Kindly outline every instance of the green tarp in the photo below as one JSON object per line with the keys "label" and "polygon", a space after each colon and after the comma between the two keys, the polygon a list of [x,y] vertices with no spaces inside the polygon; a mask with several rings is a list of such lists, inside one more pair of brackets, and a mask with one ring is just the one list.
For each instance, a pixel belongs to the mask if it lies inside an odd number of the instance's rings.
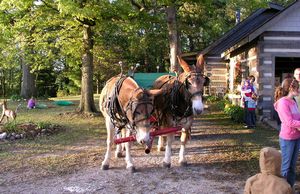
{"label": "green tarp", "polygon": [[152,85],[157,78],[163,75],[171,75],[175,76],[175,73],[135,73],[134,76],[134,80],[138,83],[140,87],[142,87],[146,89],[150,89],[152,86]]}
{"label": "green tarp", "polygon": [[57,100],[59,101],[54,101],[54,104],[60,106],[67,106],[74,105],[74,103],[70,101],[64,100]]}

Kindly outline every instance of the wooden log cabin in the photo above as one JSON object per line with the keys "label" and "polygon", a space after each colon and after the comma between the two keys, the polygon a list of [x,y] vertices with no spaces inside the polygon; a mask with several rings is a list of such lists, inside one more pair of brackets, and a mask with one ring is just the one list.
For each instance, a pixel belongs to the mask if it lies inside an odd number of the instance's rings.
{"label": "wooden log cabin", "polygon": [[285,77],[292,76],[294,69],[300,67],[300,1],[298,0],[284,8],[276,4],[270,3],[268,8],[259,9],[253,13],[247,18],[241,22],[204,50],[196,53],[187,53],[183,56],[188,60],[194,60],[197,53],[203,53],[206,59],[205,71],[206,75],[210,77],[211,81],[211,85],[209,90],[210,94],[228,94],[233,103],[237,103],[239,97],[238,92],[241,81],[250,75],[256,76],[256,85],[259,97],[257,106],[263,116],[267,118],[272,119],[274,111],[273,104],[275,87],[278,86]]}

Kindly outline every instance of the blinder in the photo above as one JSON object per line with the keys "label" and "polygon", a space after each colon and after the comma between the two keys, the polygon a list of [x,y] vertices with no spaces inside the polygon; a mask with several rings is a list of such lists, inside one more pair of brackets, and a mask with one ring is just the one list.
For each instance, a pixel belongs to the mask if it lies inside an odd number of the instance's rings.
{"label": "blinder", "polygon": [[[187,74],[184,82],[185,84],[184,83],[186,90],[188,90],[191,84],[188,80],[188,79],[192,77],[196,77],[196,79],[202,78],[201,77],[205,79],[204,82],[203,86],[207,86],[209,85],[209,81],[210,81],[208,77],[202,74],[202,73],[193,72],[188,74]],[[190,98],[190,99],[194,97],[195,96],[203,96],[203,90],[199,91],[198,91],[194,93],[191,93]]]}
{"label": "blinder", "polygon": [[[126,114],[128,114],[128,111],[131,112],[131,119],[132,117],[131,126],[134,128],[136,125],[136,123],[141,122],[150,118],[154,110],[153,104],[151,100],[149,99],[148,94],[144,91],[146,90],[142,89],[143,91],[142,95],[143,95],[141,99],[133,100],[131,99],[129,103],[128,104],[126,111]],[[137,110],[139,106],[143,106],[144,104],[146,113],[144,118],[136,120],[136,115],[139,114],[140,114]],[[148,106],[151,106],[151,110],[149,113],[148,110]],[[141,89],[140,87],[139,89]]]}

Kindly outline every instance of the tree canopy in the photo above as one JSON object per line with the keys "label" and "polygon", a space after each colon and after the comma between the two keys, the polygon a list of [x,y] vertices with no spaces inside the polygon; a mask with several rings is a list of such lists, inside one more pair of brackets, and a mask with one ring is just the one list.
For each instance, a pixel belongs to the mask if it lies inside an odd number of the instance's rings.
{"label": "tree canopy", "polygon": [[[119,60],[123,62],[125,71],[137,63],[141,64],[137,71],[146,72],[156,72],[156,66],[160,66],[160,70],[169,71],[170,67],[170,42],[169,35],[170,31],[166,17],[168,8],[173,6],[176,16],[176,31],[178,38],[178,52],[193,52],[202,50],[235,25],[236,11],[241,10],[241,21],[257,8],[267,7],[268,0],[206,0],[202,1],[190,0],[95,0],[1,0],[0,5],[0,25],[1,29],[0,44],[0,95],[5,96],[20,94],[27,98],[31,95],[38,96],[53,96],[86,93],[82,89],[85,82],[91,83],[91,92],[99,91],[107,79],[120,71],[118,64]],[[90,71],[89,80],[83,80],[83,75],[86,71],[85,66]],[[276,2],[286,5],[292,2],[291,0],[280,0]]]}

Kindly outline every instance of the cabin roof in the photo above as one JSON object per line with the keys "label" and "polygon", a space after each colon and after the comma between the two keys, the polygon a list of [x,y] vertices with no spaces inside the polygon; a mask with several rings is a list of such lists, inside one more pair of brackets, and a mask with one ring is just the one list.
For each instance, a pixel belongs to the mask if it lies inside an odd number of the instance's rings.
{"label": "cabin roof", "polygon": [[268,8],[261,8],[252,13],[252,14],[234,27],[209,46],[202,51],[201,53],[211,55],[219,55],[226,50],[230,48],[244,39],[254,31],[264,24],[264,23],[268,21],[281,11],[283,10],[282,7],[278,7],[272,6],[275,4],[273,4]]}

